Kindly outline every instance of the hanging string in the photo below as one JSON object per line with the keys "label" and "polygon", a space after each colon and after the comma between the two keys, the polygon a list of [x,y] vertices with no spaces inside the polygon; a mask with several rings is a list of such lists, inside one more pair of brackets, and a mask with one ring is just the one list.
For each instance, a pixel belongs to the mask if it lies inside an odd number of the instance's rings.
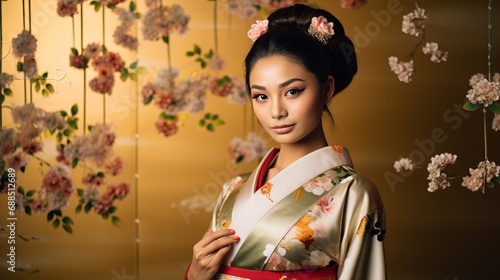
{"label": "hanging string", "polygon": [[217,58],[218,52],[218,41],[217,22],[217,0],[214,0],[213,13],[214,34],[214,46],[215,58]]}
{"label": "hanging string", "polygon": [[[3,53],[3,34],[2,29],[3,31],[2,12],[2,2],[4,1],[0,1],[0,57],[0,75],[3,73],[2,70]],[[3,105],[2,107],[0,103],[1,108],[0,109],[0,133],[3,129]]]}
{"label": "hanging string", "polygon": [[[134,146],[135,150],[134,191],[134,203],[135,207],[134,211],[135,219],[135,229],[134,233],[135,237],[135,279],[139,280],[140,274],[140,232],[139,191],[139,136],[140,138],[139,129],[139,119],[140,115],[139,111],[140,105],[140,89],[138,80],[135,80],[135,125]],[[139,34],[138,29],[138,25],[135,21],[135,35]]]}
{"label": "hanging string", "polygon": [[[23,81],[24,99],[24,103],[26,106],[27,102],[27,89],[26,78],[26,74],[23,70]],[[26,30],[26,23],[25,25],[26,19],[25,2],[26,1],[22,0],[22,4],[23,22],[23,30]]]}
{"label": "hanging string", "polygon": [[[31,32],[31,0],[28,0],[28,30],[30,34]],[[33,103],[33,87],[30,78],[30,84],[29,88],[30,96],[30,103]]]}
{"label": "hanging string", "polygon": [[[102,24],[103,28],[102,29],[102,33],[103,47],[104,49],[105,43],[105,8],[103,5],[102,18]],[[106,121],[106,94],[103,94],[103,122],[105,125]]]}
{"label": "hanging string", "polygon": [[[87,84],[86,79],[87,81],[86,72],[86,68],[84,68],[83,71],[83,135],[87,134],[86,133],[87,127],[87,97]],[[84,29],[84,18],[83,3],[79,6],[81,6],[81,10],[80,15],[81,13],[80,32],[80,45],[81,53],[83,53],[84,47],[83,39]],[[75,36],[73,34],[73,42]]]}
{"label": "hanging string", "polygon": [[[491,51],[492,47],[491,38],[491,32],[492,26],[491,17],[492,9],[491,0],[488,0],[488,17],[487,36],[488,40],[487,47],[487,69],[488,81],[491,82]],[[487,128],[486,121],[487,121],[486,114],[487,112],[486,107],[483,107],[483,123],[484,145],[484,170],[485,174],[482,188],[482,192],[484,195],[487,182],[487,176],[485,175],[489,173],[487,164],[488,158],[487,132]]]}

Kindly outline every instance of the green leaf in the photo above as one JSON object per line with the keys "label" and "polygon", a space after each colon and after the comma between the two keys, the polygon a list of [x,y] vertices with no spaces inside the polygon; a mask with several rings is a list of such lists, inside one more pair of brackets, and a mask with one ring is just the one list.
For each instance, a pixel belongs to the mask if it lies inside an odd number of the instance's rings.
{"label": "green leaf", "polygon": [[121,73],[120,78],[122,81],[126,81],[127,77],[128,79],[129,73],[128,71],[127,68],[123,68],[122,72]]}
{"label": "green leaf", "polygon": [[129,68],[132,69],[136,69],[138,65],[138,61],[134,61],[134,62],[130,64]]}
{"label": "green leaf", "polygon": [[0,96],[0,104],[4,104],[3,103],[5,99],[5,97],[2,93]]}
{"label": "green leaf", "polygon": [[482,105],[478,103],[474,103],[476,104],[469,102],[471,101],[468,101],[463,105],[463,109],[470,111],[474,111],[475,110],[481,106]]}
{"label": "green leaf", "polygon": [[208,120],[211,119],[211,114],[210,113],[206,113],[204,117],[204,118]]}
{"label": "green leaf", "polygon": [[91,210],[92,206],[92,203],[91,202],[87,202],[87,203],[84,208],[84,212],[87,213]]}
{"label": "green leaf", "polygon": [[131,1],[129,7],[131,12],[134,12],[136,9],[136,5],[134,1]]}
{"label": "green leaf", "polygon": [[219,126],[223,125],[226,123],[221,119],[217,119],[219,120],[215,120],[214,123],[213,121],[214,125]]}
{"label": "green leaf", "polygon": [[162,39],[165,43],[169,44],[169,36],[162,36]]}
{"label": "green leaf", "polygon": [[79,105],[75,104],[71,107],[71,110],[72,116],[76,115],[78,112],[78,106]]}
{"label": "green leaf", "polygon": [[115,216],[112,216],[111,220],[113,225],[117,226],[117,227],[121,226],[121,219],[120,221],[119,217]]}
{"label": "green leaf", "polygon": [[149,97],[143,101],[143,104],[146,105],[150,104],[153,99],[153,96],[151,96]]}
{"label": "green leaf", "polygon": [[72,225],[75,223],[73,221],[70,217],[66,216],[62,219],[63,224],[67,224]]}
{"label": "green leaf", "polygon": [[61,217],[62,215],[62,211],[59,209],[55,209],[57,210],[53,210],[54,214],[57,216]]}
{"label": "green leaf", "polygon": [[500,183],[500,177],[496,177],[496,180],[494,180],[498,183]]}
{"label": "green leaf", "polygon": [[499,114],[500,114],[500,104],[496,102],[494,102],[488,106],[488,109],[493,112]]}
{"label": "green leaf", "polygon": [[129,73],[129,78],[133,81],[137,81],[137,74],[135,73]]}
{"label": "green leaf", "polygon": [[71,130],[70,129],[66,129],[63,131],[63,135],[68,136],[72,135],[71,134]]}
{"label": "green leaf", "polygon": [[54,93],[55,91],[54,87],[49,83],[46,85],[47,90],[51,93]]}
{"label": "green leaf", "polygon": [[42,96],[47,97],[45,96],[49,96],[49,92],[45,89],[42,89]]}
{"label": "green leaf", "polygon": [[72,168],[75,168],[78,164],[79,160],[80,159],[77,158],[73,159],[72,164]]}
{"label": "green leaf", "polygon": [[66,232],[71,234],[73,233],[72,228],[70,225],[64,224],[63,223],[63,228]]}
{"label": "green leaf", "polygon": [[78,196],[83,196],[84,192],[84,190],[80,188],[77,188],[77,192]]}
{"label": "green leaf", "polygon": [[194,44],[194,53],[199,54],[201,54],[201,48],[196,44]]}
{"label": "green leaf", "polygon": [[54,217],[54,213],[53,211],[49,211],[47,214],[47,220],[48,222],[52,221]]}
{"label": "green leaf", "polygon": [[217,120],[219,117],[219,115],[218,114],[214,114],[214,116],[213,114],[211,119],[213,120]]}
{"label": "green leaf", "polygon": [[28,205],[26,205],[24,209],[26,214],[29,215],[31,215],[32,211],[31,212],[31,207]]}
{"label": "green leaf", "polygon": [[204,127],[206,123],[204,119],[200,119],[198,122],[198,124],[200,127]]}
{"label": "green leaf", "polygon": [[42,78],[45,79],[48,77],[48,72],[44,72],[42,75]]}
{"label": "green leaf", "polygon": [[94,9],[97,13],[98,12],[101,6],[101,3],[97,2],[94,7]]}
{"label": "green leaf", "polygon": [[23,64],[22,62],[18,62],[16,66],[16,70],[19,72],[22,72],[23,70]]}
{"label": "green leaf", "polygon": [[[76,119],[70,119],[72,120],[68,120],[68,122],[67,122],[70,127],[75,130],[79,129],[78,128],[76,123]],[[71,133],[70,131],[70,135],[66,135],[66,136],[70,136],[71,134]]]}
{"label": "green leaf", "polygon": [[62,138],[63,136],[61,132],[58,132],[56,136],[56,138],[57,142],[61,142],[62,140]]}
{"label": "green leaf", "polygon": [[36,192],[37,191],[31,190],[27,192],[26,195],[28,197],[29,197],[33,196]]}
{"label": "green leaf", "polygon": [[80,213],[82,209],[82,204],[78,204],[76,208],[75,209],[75,213]]}
{"label": "green leaf", "polygon": [[23,196],[25,193],[24,188],[21,186],[19,186],[18,189],[18,193],[22,194]]}
{"label": "green leaf", "polygon": [[105,221],[106,220],[109,218],[109,213],[104,213],[103,215],[102,213],[102,217]]}
{"label": "green leaf", "polygon": [[58,228],[60,224],[60,220],[59,219],[55,219],[52,223],[53,228],[57,229]]}
{"label": "green leaf", "polygon": [[117,208],[118,207],[113,206],[109,208],[108,212],[111,213],[111,214],[116,212]]}
{"label": "green leaf", "polygon": [[68,115],[66,111],[62,110],[61,109],[60,113],[62,117],[66,117]]}
{"label": "green leaf", "polygon": [[212,49],[210,49],[208,53],[203,56],[208,59],[212,58],[214,53]]}
{"label": "green leaf", "polygon": [[207,126],[207,130],[211,131],[212,133],[214,130],[214,125],[212,124],[208,124]]}
{"label": "green leaf", "polygon": [[494,187],[494,183],[493,182],[490,182],[486,183],[486,186],[489,188],[493,188]]}
{"label": "green leaf", "polygon": [[71,48],[71,53],[76,56],[78,56],[78,50],[75,48]]}
{"label": "green leaf", "polygon": [[11,96],[13,95],[13,91],[9,88],[4,88],[4,89],[3,91],[6,96]]}
{"label": "green leaf", "polygon": [[195,53],[191,51],[187,51],[186,54],[186,56],[191,57],[195,55]]}
{"label": "green leaf", "polygon": [[201,65],[202,69],[206,68],[207,64],[205,61],[201,61]]}
{"label": "green leaf", "polygon": [[104,178],[105,176],[106,175],[102,172],[99,172],[95,175],[100,178]]}

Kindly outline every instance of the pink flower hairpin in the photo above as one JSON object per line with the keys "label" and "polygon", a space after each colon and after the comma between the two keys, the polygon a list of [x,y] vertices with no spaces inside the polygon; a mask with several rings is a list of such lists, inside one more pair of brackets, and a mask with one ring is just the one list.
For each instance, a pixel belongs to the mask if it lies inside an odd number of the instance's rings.
{"label": "pink flower hairpin", "polygon": [[267,19],[265,20],[257,20],[255,24],[252,24],[250,29],[247,34],[250,39],[255,42],[262,34],[266,33],[268,29],[268,25],[269,21]]}
{"label": "pink flower hairpin", "polygon": [[328,21],[325,17],[321,16],[317,17],[312,18],[310,26],[309,25],[308,33],[316,38],[322,43],[326,46],[328,44],[328,40],[334,35],[333,24],[334,26],[333,22],[328,22]]}

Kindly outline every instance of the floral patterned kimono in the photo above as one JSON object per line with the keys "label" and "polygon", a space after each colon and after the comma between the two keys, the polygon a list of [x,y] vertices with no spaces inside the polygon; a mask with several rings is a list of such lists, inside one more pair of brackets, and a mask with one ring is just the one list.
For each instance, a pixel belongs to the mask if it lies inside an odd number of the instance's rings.
{"label": "floral patterned kimono", "polygon": [[376,187],[367,179],[354,171],[347,149],[340,146],[327,146],[310,153],[279,172],[267,182],[262,182],[268,169],[273,163],[279,151],[276,147],[270,151],[253,173],[234,178],[225,184],[214,211],[211,226],[212,231],[231,227],[241,239],[230,250],[214,279],[252,280],[277,279],[320,279],[324,280],[331,279],[386,279],[386,275],[383,242],[385,231],[385,217],[383,205]]}

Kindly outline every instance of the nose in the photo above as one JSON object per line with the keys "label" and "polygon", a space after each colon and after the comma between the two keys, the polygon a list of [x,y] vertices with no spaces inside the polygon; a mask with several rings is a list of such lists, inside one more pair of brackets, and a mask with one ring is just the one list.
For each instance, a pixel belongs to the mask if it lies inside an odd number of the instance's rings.
{"label": "nose", "polygon": [[288,113],[284,105],[281,100],[277,99],[276,99],[272,101],[272,105],[271,111],[272,109],[271,115],[273,119],[275,119],[279,120],[284,118],[288,116]]}

